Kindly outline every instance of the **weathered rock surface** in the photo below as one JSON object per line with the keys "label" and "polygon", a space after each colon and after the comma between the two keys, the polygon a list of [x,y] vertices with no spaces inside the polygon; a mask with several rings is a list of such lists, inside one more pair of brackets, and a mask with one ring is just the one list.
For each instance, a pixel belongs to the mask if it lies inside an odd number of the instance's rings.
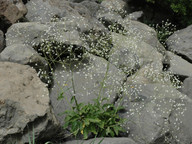
{"label": "weathered rock surface", "polygon": [[38,141],[52,137],[58,129],[58,123],[54,115],[50,106],[50,102],[48,89],[44,85],[37,76],[36,71],[28,66],[26,66],[14,63],[6,62],[0,62],[0,74],[1,72],[0,79],[1,79],[0,84],[0,143],[13,143],[15,142],[23,144],[23,143],[28,142],[28,135],[32,136],[33,131],[36,139]]}
{"label": "weathered rock surface", "polygon": [[[56,16],[57,17],[58,17],[61,11],[58,7],[52,5],[51,0],[45,0],[47,1],[41,0],[31,0],[26,4],[27,10],[28,8],[28,12],[26,16],[26,17],[29,21],[33,21],[37,22],[38,21],[43,22],[47,22],[52,21],[50,20]],[[67,12],[66,9],[67,6],[65,6],[65,9],[64,9],[62,14],[65,15],[66,15]],[[63,0],[60,2],[64,2]],[[73,10],[72,7],[71,10]]]}
{"label": "weathered rock surface", "polygon": [[181,88],[180,91],[185,94],[190,98],[192,99],[192,77],[187,78],[185,79]]}
{"label": "weathered rock surface", "polygon": [[162,46],[157,38],[157,35],[154,29],[150,27],[143,23],[136,21],[131,20],[131,22],[129,18],[127,18],[125,19],[124,20],[123,26],[126,28],[127,32],[128,30],[127,35],[129,36],[131,35],[137,37],[138,39],[143,41],[155,48],[160,52],[164,54],[165,50],[166,49]]}
{"label": "weathered rock surface", "polygon": [[[23,44],[14,44],[5,48],[0,54],[0,61],[5,61],[17,63],[25,65],[29,65],[35,69],[40,74],[38,74],[43,82],[48,83],[48,79],[49,81],[50,79],[48,76],[49,71],[48,62],[35,51],[31,46]],[[44,74],[44,77],[43,74],[43,73],[47,73],[47,75]]]}
{"label": "weathered rock surface", "polygon": [[[81,17],[90,18],[94,15],[95,9],[96,11],[98,10],[100,6],[96,3],[92,1],[92,2],[83,1],[82,3],[73,3],[69,1],[61,0],[31,0],[26,4],[28,11],[26,17],[29,21],[42,22],[47,22],[54,21],[58,19],[60,19],[64,17]],[[92,8],[94,5],[94,11],[90,10],[91,6]],[[55,18],[57,19],[54,19]]]}
{"label": "weathered rock surface", "polygon": [[[129,74],[129,71],[134,69],[135,70],[139,69],[139,68],[148,64],[151,64],[152,67],[157,70],[160,71],[162,70],[162,62],[163,58],[162,54],[158,52],[155,48],[142,41],[135,40],[135,37],[132,37],[124,36],[120,34],[112,33],[112,42],[114,47],[112,48],[109,61],[110,61],[119,68],[123,68],[125,70],[129,70],[127,71]],[[124,61],[120,59],[123,58],[123,54],[125,57]],[[130,56],[126,56],[127,55],[129,55]],[[117,57],[118,54],[118,59]]]}
{"label": "weathered rock surface", "polygon": [[[84,103],[93,102],[93,99],[96,99],[99,95],[102,97],[107,97],[112,102],[120,92],[121,87],[123,82],[125,78],[125,74],[114,66],[108,63],[105,59],[89,54],[85,59],[77,63],[71,64],[71,68],[68,67],[70,66],[65,65],[62,67],[61,65],[56,67],[54,74],[54,85],[52,89],[50,94],[51,102],[53,106],[57,118],[59,119],[60,123],[63,123],[64,116],[58,116],[57,114],[61,113],[65,110],[70,108],[70,107],[69,103],[72,96],[75,95],[79,103],[83,102]],[[63,93],[64,98],[62,100],[58,101],[57,99],[60,94],[60,93]],[[104,84],[102,87],[102,83]]]}
{"label": "weathered rock surface", "polygon": [[40,43],[41,39],[45,38],[43,37],[47,30],[48,32],[49,28],[47,25],[46,25],[38,23],[18,23],[13,25],[12,25],[8,30],[6,34],[6,46],[9,46],[15,44],[27,44],[32,46],[32,44],[39,43]]}
{"label": "weathered rock surface", "polygon": [[137,20],[142,17],[143,13],[143,11],[135,11],[137,12],[130,13],[127,17],[132,20]]}
{"label": "weathered rock surface", "polygon": [[188,77],[192,76],[192,64],[185,60],[179,56],[178,56],[171,52],[167,52],[167,53],[170,58],[170,66],[168,70],[174,74],[180,76]]}
{"label": "weathered rock surface", "polygon": [[[163,63],[171,66],[169,70],[178,75],[191,76],[190,68],[191,64],[165,50],[158,40],[156,34],[155,30],[144,24],[137,21],[131,20],[130,14],[124,18],[124,11],[127,6],[126,2],[122,0],[103,0],[101,4],[95,2],[97,0],[29,0],[26,5],[28,9],[27,19],[32,22],[13,24],[8,30],[6,34],[6,47],[0,55],[2,61],[11,61],[16,63],[0,62],[0,104],[0,142],[6,143],[10,141],[28,142],[28,136],[34,129],[37,142],[43,139],[51,139],[57,131],[58,123],[64,124],[65,115],[60,116],[59,114],[71,108],[70,103],[71,96],[76,96],[78,103],[88,103],[99,96],[104,97],[108,97],[110,102],[116,101],[116,105],[121,105],[125,107],[125,111],[122,111],[121,116],[128,120],[123,127],[128,131],[122,136],[129,136],[129,138],[105,138],[103,143],[119,144],[150,143],[152,144],[163,143],[167,140],[173,144],[178,143],[186,144],[191,142],[191,123],[190,119],[191,113],[191,100],[183,94],[187,94],[190,98],[190,80],[186,79],[183,86],[187,85],[189,86],[181,89],[183,95],[174,88],[170,80],[172,78],[168,72],[163,72]],[[36,75],[35,71],[28,66],[20,65],[15,63],[27,64],[31,65],[30,62],[44,65],[48,63],[33,50],[32,46],[42,44],[43,39],[52,39],[65,45],[70,46],[74,46],[70,52],[75,52],[75,47],[82,48],[83,57],[73,58],[67,55],[62,55],[61,59],[52,68],[54,83],[50,92],[50,101],[48,95],[48,91]],[[87,34],[96,31],[96,34],[104,33],[109,34],[109,41],[101,38],[104,42],[109,42],[110,48],[109,59],[106,60],[102,58],[88,53],[91,46],[84,41],[83,34]],[[186,47],[190,49],[190,44],[191,35],[186,33],[190,31],[192,27],[188,27],[181,35],[182,43],[187,43]],[[86,141],[70,141],[65,143],[91,143],[94,139]],[[109,32],[109,25],[121,30],[116,30]],[[189,52],[183,57],[189,61],[189,57],[190,51],[186,51]],[[51,100],[56,119],[49,104]],[[102,139],[96,139],[96,144]],[[98,45],[102,41],[96,40]],[[64,99],[58,100],[59,96]],[[141,13],[134,13],[139,16]],[[101,24],[100,20],[105,23]],[[94,38],[94,34],[90,36]],[[130,138],[134,139],[134,143]],[[6,135],[11,135],[11,138]]]}
{"label": "weathered rock surface", "polygon": [[182,100],[177,100],[178,102],[179,103],[172,108],[174,109],[170,116],[170,129],[173,139],[175,139],[177,143],[187,144],[192,142],[192,123],[191,119],[192,115],[192,103],[191,99],[186,99]]}
{"label": "weathered rock surface", "polygon": [[[127,85],[125,85],[125,90],[128,92],[124,92],[124,99],[122,103],[120,103],[121,107],[122,105],[126,108],[126,112],[121,115],[128,120],[124,127],[127,131],[129,133],[129,137],[139,143],[159,143],[164,142],[160,140],[164,138],[167,133],[171,132],[170,128],[169,123],[170,116],[173,111],[173,106],[178,106],[179,109],[183,106],[179,106],[183,103],[176,101],[185,99],[185,95],[183,95],[176,90],[175,89],[175,88],[169,85],[164,85],[156,83],[157,84],[138,84],[134,85],[127,82]],[[181,113],[177,113],[178,115],[179,116],[175,118],[179,118],[182,114]],[[174,124],[174,121],[173,123],[170,124]]]}
{"label": "weathered rock surface", "polygon": [[134,141],[129,138],[125,138],[121,137],[123,138],[104,138],[103,141],[102,140],[102,138],[99,138],[87,140],[86,141],[80,140],[69,141],[62,144],[79,144],[83,143],[84,144],[88,144],[93,143],[98,144],[101,140],[103,142],[100,143],[103,144],[136,144]]}
{"label": "weathered rock surface", "polygon": [[7,28],[9,26],[14,23],[21,18],[27,13],[27,10],[25,6],[22,1],[22,0],[13,1],[1,0],[0,3],[0,18],[1,22],[0,20],[1,29]]}
{"label": "weathered rock surface", "polygon": [[192,40],[191,42],[192,38],[192,25],[191,25],[186,28],[178,31],[174,33],[174,34],[170,36],[166,42],[167,46],[168,44],[168,49],[175,52],[180,55],[181,55],[190,62],[192,62]]}
{"label": "weathered rock surface", "polygon": [[126,11],[126,10],[128,6],[126,2],[122,0],[103,0],[101,4],[101,6],[102,6],[106,9],[112,11],[118,12],[120,14]]}
{"label": "weathered rock surface", "polygon": [[0,29],[0,54],[4,48],[5,43],[3,42],[5,42],[4,38],[4,34]]}
{"label": "weathered rock surface", "polygon": [[98,10],[99,11],[101,9],[101,5],[93,1],[89,0],[85,0],[80,3],[81,4],[86,7],[89,11],[91,17],[95,17]]}
{"label": "weathered rock surface", "polygon": [[52,23],[42,24],[34,22],[30,22],[26,23],[20,23],[12,25],[8,30],[8,31],[6,34],[6,45],[9,46],[15,44],[26,44],[32,46],[36,44],[37,45],[42,42],[42,39],[47,39],[52,38],[57,40],[58,41],[62,42],[66,42],[69,44],[74,44],[78,45],[82,43],[80,39],[79,34],[76,30],[72,29],[74,28],[71,24],[69,27],[69,23],[65,28],[65,24],[64,22],[58,23]]}
{"label": "weathered rock surface", "polygon": [[13,62],[21,64],[27,65],[27,64],[32,66],[39,65],[39,67],[43,67],[48,64],[47,63],[44,58],[41,57],[31,46],[22,44],[13,44],[15,45],[11,45],[5,48],[5,50],[0,53],[0,61],[6,61]]}

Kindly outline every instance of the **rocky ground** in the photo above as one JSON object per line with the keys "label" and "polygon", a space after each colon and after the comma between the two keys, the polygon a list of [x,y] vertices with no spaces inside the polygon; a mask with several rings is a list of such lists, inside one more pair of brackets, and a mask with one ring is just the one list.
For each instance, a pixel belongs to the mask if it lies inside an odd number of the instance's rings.
{"label": "rocky ground", "polygon": [[[129,14],[130,7],[128,1],[118,0],[29,0],[22,0],[14,1],[0,0],[0,102],[0,143],[4,144],[13,143],[20,144],[29,143],[29,136],[35,138],[37,144],[50,141],[56,143],[74,144],[83,142],[88,144],[93,142],[95,143],[110,144],[188,144],[192,142],[192,123],[191,119],[192,115],[192,63],[192,26],[188,26],[187,28],[177,31],[167,39],[166,43],[168,48],[164,48],[159,41],[155,30],[137,20],[142,14],[142,12],[136,12]],[[110,102],[124,107],[124,110],[119,113],[121,117],[127,120],[123,126],[125,132],[114,138],[100,138],[85,140],[76,139],[70,136],[69,130],[62,130],[65,116],[58,114],[70,109],[69,100],[75,94],[78,102],[88,103],[100,95],[108,98]],[[64,99],[58,101],[58,96],[64,92]],[[103,82],[103,86],[101,90],[101,82]]]}

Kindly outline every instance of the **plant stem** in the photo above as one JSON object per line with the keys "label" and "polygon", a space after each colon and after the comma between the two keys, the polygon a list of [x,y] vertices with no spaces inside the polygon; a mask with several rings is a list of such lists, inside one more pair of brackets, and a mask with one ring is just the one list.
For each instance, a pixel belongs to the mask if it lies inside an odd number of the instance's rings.
{"label": "plant stem", "polygon": [[101,84],[101,86],[98,97],[98,101],[100,99],[101,101],[101,90],[103,89],[106,78],[107,80],[107,76],[109,69],[109,61],[107,64],[107,69],[105,75]]}
{"label": "plant stem", "polygon": [[71,73],[72,77],[72,83],[73,91],[74,95],[73,95],[76,107],[77,107],[78,113],[80,111],[78,103],[75,95],[76,95],[76,93],[74,83],[73,72]]}

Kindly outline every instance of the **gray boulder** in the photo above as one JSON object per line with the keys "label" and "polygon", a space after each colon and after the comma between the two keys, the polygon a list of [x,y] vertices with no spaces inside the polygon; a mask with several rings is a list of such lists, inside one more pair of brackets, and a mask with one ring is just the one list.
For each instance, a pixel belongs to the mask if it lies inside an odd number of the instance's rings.
{"label": "gray boulder", "polygon": [[178,56],[171,52],[167,52],[167,53],[170,58],[170,66],[168,70],[174,74],[180,76],[188,77],[192,76],[192,64],[185,60],[179,56]]}
{"label": "gray boulder", "polygon": [[5,40],[4,39],[4,34],[0,29],[0,54],[4,48],[4,44]]}
{"label": "gray boulder", "polygon": [[[57,21],[64,17],[82,17],[90,19],[94,14],[94,12],[98,10],[99,9],[99,5],[94,2],[87,2],[87,1],[80,3],[74,3],[70,1],[62,0],[31,0],[26,4],[28,11],[26,17],[29,21],[38,22],[44,22]],[[91,8],[95,8],[93,12]]]}
{"label": "gray boulder", "polygon": [[95,17],[98,10],[99,11],[101,9],[101,5],[93,1],[89,0],[85,0],[80,3],[80,4],[84,6],[89,10],[90,16]]}
{"label": "gray boulder", "polygon": [[173,108],[173,110],[170,116],[170,129],[172,136],[176,141],[178,143],[187,144],[192,142],[192,123],[191,119],[192,115],[192,103],[191,99],[187,98],[187,99],[180,100],[176,100],[178,101]]}
{"label": "gray boulder", "polygon": [[165,48],[162,46],[157,38],[157,35],[154,29],[150,27],[143,23],[136,21],[130,20],[127,16],[124,20],[124,22],[122,24],[125,28],[127,31],[127,35],[130,36],[134,36],[139,40],[141,40],[145,42],[155,48],[160,52],[163,54],[165,53]]}
{"label": "gray boulder", "polygon": [[190,98],[192,99],[192,77],[187,78],[185,79],[181,88],[180,91],[185,94]]}
{"label": "gray boulder", "polygon": [[38,23],[19,23],[12,25],[8,30],[6,34],[6,46],[9,46],[15,44],[27,44],[32,46],[33,44],[38,43],[36,44],[40,43],[41,39],[45,38],[45,36],[44,36],[47,30],[49,30],[49,27],[46,25]]}
{"label": "gray boulder", "polygon": [[128,9],[128,6],[126,2],[122,0],[104,0],[101,2],[101,6],[102,6],[106,9],[110,11],[114,11],[120,14],[121,16],[121,14],[125,14],[127,9]]}
{"label": "gray boulder", "polygon": [[29,139],[29,136],[32,137],[33,132],[35,136],[35,140],[39,141],[48,139],[54,136],[58,131],[59,126],[57,121],[53,113],[52,109],[50,105],[50,101],[48,89],[46,87],[40,80],[37,76],[36,71],[28,66],[26,66],[19,64],[7,62],[0,62],[0,74],[1,72],[0,79],[1,79],[0,84],[0,139],[0,143],[18,143],[20,144],[27,143]]}
{"label": "gray boulder", "polygon": [[65,144],[83,144],[81,143],[85,144],[89,144],[92,143],[99,144],[97,143],[101,142],[101,144],[136,144],[133,140],[129,138],[125,138],[121,137],[122,138],[103,138],[105,139],[99,138],[87,140],[75,140],[62,143]]}
{"label": "gray boulder", "polygon": [[[119,68],[121,67],[122,68],[129,71],[134,69],[135,70],[139,69],[139,68],[150,64],[151,66],[152,67],[157,70],[160,71],[162,70],[162,62],[163,58],[162,54],[157,51],[156,48],[155,48],[150,45],[149,45],[143,41],[138,40],[136,36],[130,36],[130,37],[115,33],[112,33],[112,42],[114,47],[112,48],[109,61],[110,61]],[[123,57],[124,54],[125,58],[124,60],[119,59]],[[128,56],[125,55],[130,55]],[[119,58],[116,57],[118,56]]]}
{"label": "gray boulder", "polygon": [[126,16],[130,19],[133,20],[137,20],[142,17],[143,13],[143,11],[138,11],[131,13],[128,15]]}
{"label": "gray boulder", "polygon": [[35,64],[39,65],[39,67],[43,67],[43,66],[47,65],[47,63],[44,58],[39,55],[31,46],[22,44],[16,44],[9,46],[5,48],[5,49],[0,55],[0,60],[2,61],[6,61],[18,63],[26,65],[29,64],[27,65],[35,66]]}
{"label": "gray boulder", "polygon": [[[45,59],[38,54],[31,46],[22,44],[14,44],[5,48],[0,55],[0,61],[7,61],[21,64],[25,65],[29,65],[35,69],[39,74],[39,76],[43,82],[48,83],[48,79],[49,81],[50,79],[48,75],[49,70],[48,63]],[[42,74],[45,73],[44,75]]]}
{"label": "gray boulder", "polygon": [[141,144],[150,143],[162,143],[161,139],[165,139],[167,133],[171,133],[169,122],[170,116],[173,111],[173,107],[177,104],[179,108],[183,107],[179,105],[182,104],[176,100],[178,99],[182,100],[185,99],[185,95],[183,95],[176,90],[175,89],[175,88],[169,85],[164,85],[156,83],[157,84],[140,84],[134,85],[127,82],[127,85],[125,86],[126,94],[124,91],[124,96],[122,101],[121,101],[120,105],[125,107],[126,111],[122,114],[121,115],[122,117],[127,119],[128,120],[124,126],[123,126],[127,131],[129,133],[129,137],[133,139],[135,141]]}
{"label": "gray boulder", "polygon": [[52,23],[42,24],[34,22],[29,22],[27,23],[18,23],[11,26],[8,30],[6,34],[6,45],[9,46],[15,44],[26,44],[32,46],[40,44],[42,41],[42,39],[47,39],[51,38],[61,42],[66,42],[69,44],[74,44],[78,45],[81,44],[81,39],[80,41],[79,33],[75,30],[74,30],[72,25],[67,25],[65,28],[65,24],[64,22],[56,23]]}
{"label": "gray boulder", "polygon": [[1,23],[6,24],[12,24],[14,23],[21,18],[27,13],[27,10],[25,6],[22,1],[23,0],[19,0],[12,2],[14,1],[1,0],[0,3],[0,18],[2,19]]}
{"label": "gray boulder", "polygon": [[[62,12],[62,13],[61,12],[61,10],[57,7],[53,5],[54,4],[54,0],[53,2],[50,0],[42,1],[44,0],[31,0],[26,4],[27,10],[28,8],[28,12],[26,16],[26,17],[29,21],[38,22],[38,21],[43,22],[47,22],[51,21],[52,18],[59,16],[60,12],[62,14],[62,15],[66,15],[68,11],[67,12],[66,7],[69,7],[69,5],[65,6]],[[64,0],[60,1],[64,3],[64,1],[62,1]]]}
{"label": "gray boulder", "polygon": [[[113,102],[120,92],[121,88],[122,88],[122,84],[126,77],[124,73],[116,68],[116,67],[108,63],[105,59],[89,54],[82,60],[82,61],[70,63],[67,66],[64,62],[63,66],[61,65],[57,66],[55,70],[53,75],[54,77],[54,85],[50,93],[51,102],[53,106],[55,113],[58,114],[70,109],[70,101],[71,97],[75,95],[77,99],[78,103],[84,102],[83,103],[93,102],[93,99],[96,99],[98,96],[103,97],[109,98],[109,102]],[[62,123],[64,122],[64,117],[66,116],[62,116],[56,115],[61,124]],[[63,99],[58,101],[57,99],[58,97],[62,92],[63,94]]]}
{"label": "gray boulder", "polygon": [[188,26],[187,28],[177,31],[167,39],[166,44],[168,45],[168,49],[172,51],[177,53],[177,54],[181,55],[190,62],[192,62],[192,40],[191,42],[192,38],[192,25]]}

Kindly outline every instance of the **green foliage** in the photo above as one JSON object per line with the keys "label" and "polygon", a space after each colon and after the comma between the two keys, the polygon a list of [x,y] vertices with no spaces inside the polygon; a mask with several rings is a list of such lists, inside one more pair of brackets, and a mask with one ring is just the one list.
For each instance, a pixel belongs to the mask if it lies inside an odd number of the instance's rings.
{"label": "green foliage", "polygon": [[113,104],[105,103],[103,102],[107,100],[106,98],[103,98],[100,102],[99,99],[95,99],[93,104],[89,103],[85,105],[86,104],[80,103],[78,103],[74,95],[71,99],[71,103],[75,103],[75,106],[71,108],[73,109],[65,112],[66,115],[65,120],[64,129],[69,128],[71,132],[74,136],[78,136],[83,135],[83,138],[86,139],[92,134],[99,137],[109,136],[113,137],[119,135],[119,132],[123,132],[124,131],[122,127],[121,126],[124,120],[120,118],[117,112],[123,108],[121,107],[116,108]]}
{"label": "green foliage", "polygon": [[192,8],[192,1],[190,0],[161,0],[163,1],[155,0],[146,0],[146,2],[149,2],[155,4],[160,5],[169,9],[170,9],[179,16],[180,16],[182,22],[181,23],[186,25],[187,24],[188,25],[192,23],[192,12],[191,14]]}
{"label": "green foliage", "polygon": [[98,3],[102,3],[103,0],[97,0]]}
{"label": "green foliage", "polygon": [[169,36],[173,34],[176,30],[176,26],[167,20],[168,21],[162,21],[162,23],[158,24],[154,25],[156,24],[149,25],[152,27],[156,30],[157,34],[157,36],[159,40],[164,47],[166,47],[166,43],[165,42]]}

